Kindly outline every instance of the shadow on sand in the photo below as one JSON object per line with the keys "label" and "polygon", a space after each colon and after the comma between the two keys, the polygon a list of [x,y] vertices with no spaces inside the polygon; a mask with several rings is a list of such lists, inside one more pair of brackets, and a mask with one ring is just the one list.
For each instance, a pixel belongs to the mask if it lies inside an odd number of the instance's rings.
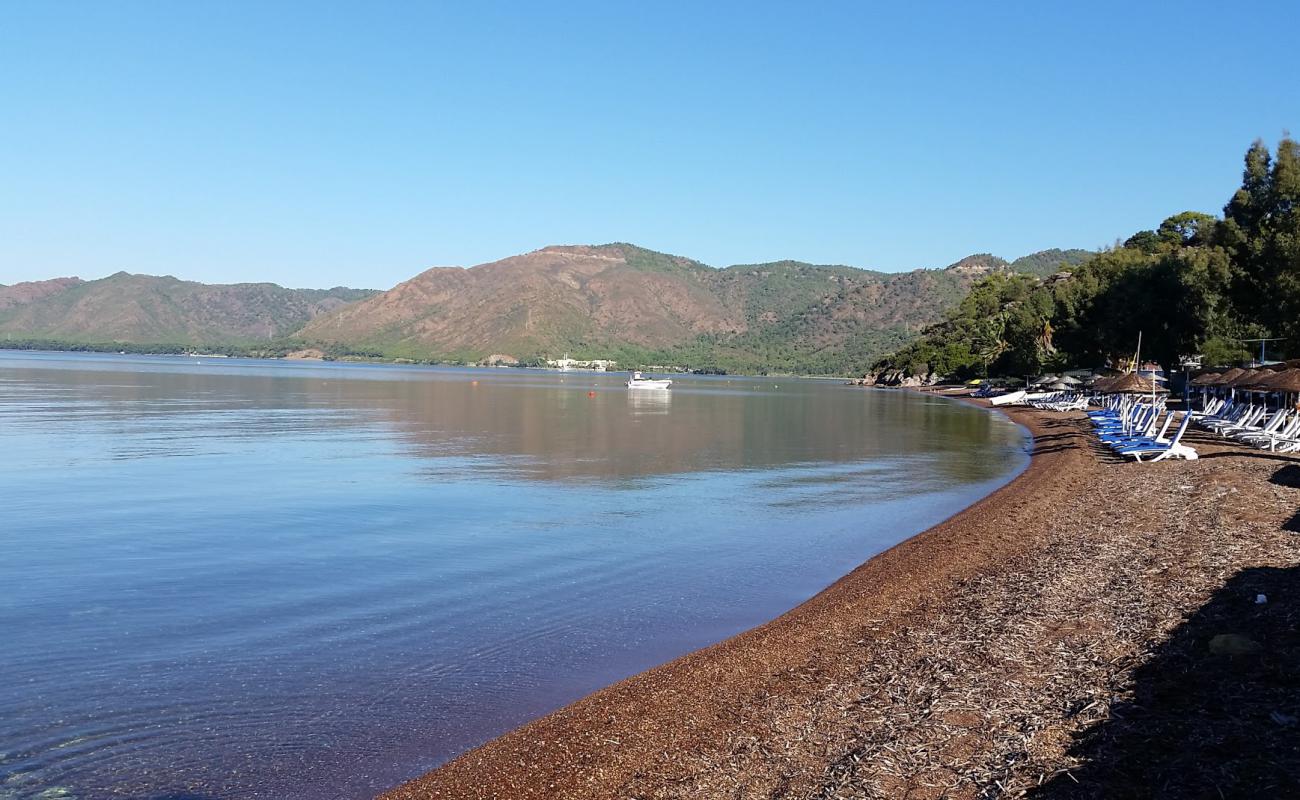
{"label": "shadow on sand", "polygon": [[[1135,674],[1135,694],[1131,701],[1115,704],[1110,718],[1082,732],[1070,753],[1085,762],[1071,773],[1059,775],[1028,796],[1043,798],[1300,798],[1300,568],[1248,568],[1236,574],[1201,608],[1194,612]],[[1267,603],[1256,603],[1259,594],[1266,595]]]}

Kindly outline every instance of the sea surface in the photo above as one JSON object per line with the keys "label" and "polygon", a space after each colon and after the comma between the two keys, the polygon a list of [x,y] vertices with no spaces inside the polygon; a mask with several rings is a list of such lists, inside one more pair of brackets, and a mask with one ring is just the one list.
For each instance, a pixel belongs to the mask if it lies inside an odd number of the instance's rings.
{"label": "sea surface", "polygon": [[1008,480],[1028,463],[1024,432],[997,415],[942,399],[790,378],[677,377],[670,392],[628,391],[614,374],[0,351],[0,799],[366,798],[588,692],[778,616],[881,550],[946,518]]}

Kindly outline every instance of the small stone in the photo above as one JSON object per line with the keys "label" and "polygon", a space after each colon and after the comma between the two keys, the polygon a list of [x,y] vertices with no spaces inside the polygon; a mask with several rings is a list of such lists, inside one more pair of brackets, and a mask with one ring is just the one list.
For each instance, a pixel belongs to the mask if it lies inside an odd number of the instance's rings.
{"label": "small stone", "polygon": [[1210,640],[1209,647],[1211,653],[1217,655],[1237,656],[1258,654],[1263,647],[1257,642],[1243,635],[1230,633],[1217,635]]}

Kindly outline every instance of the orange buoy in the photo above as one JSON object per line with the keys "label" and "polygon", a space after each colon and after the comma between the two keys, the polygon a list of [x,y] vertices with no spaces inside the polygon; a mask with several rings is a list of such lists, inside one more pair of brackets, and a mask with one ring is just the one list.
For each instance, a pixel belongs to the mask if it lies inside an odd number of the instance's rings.
{"label": "orange buoy", "polygon": [[594,398],[596,394],[594,391],[588,391],[587,396],[590,398]]}

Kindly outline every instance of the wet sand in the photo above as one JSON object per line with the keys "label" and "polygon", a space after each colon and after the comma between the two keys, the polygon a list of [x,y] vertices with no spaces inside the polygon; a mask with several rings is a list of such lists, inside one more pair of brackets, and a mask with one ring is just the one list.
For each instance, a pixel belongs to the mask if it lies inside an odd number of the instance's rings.
{"label": "wet sand", "polygon": [[[963,512],[875,557],[805,603],[770,623],[620,682],[494,740],[381,798],[928,798],[1165,796],[1283,796],[1300,772],[1300,686],[1297,636],[1300,536],[1291,532],[1300,502],[1300,459],[1246,450],[1202,434],[1190,437],[1204,458],[1196,462],[1122,463],[1094,443],[1082,415],[1015,410],[1007,412],[1035,436],[1031,464],[1017,479]],[[1179,687],[1204,683],[1189,705]],[[1265,605],[1253,602],[1262,587],[1274,594]]]}

